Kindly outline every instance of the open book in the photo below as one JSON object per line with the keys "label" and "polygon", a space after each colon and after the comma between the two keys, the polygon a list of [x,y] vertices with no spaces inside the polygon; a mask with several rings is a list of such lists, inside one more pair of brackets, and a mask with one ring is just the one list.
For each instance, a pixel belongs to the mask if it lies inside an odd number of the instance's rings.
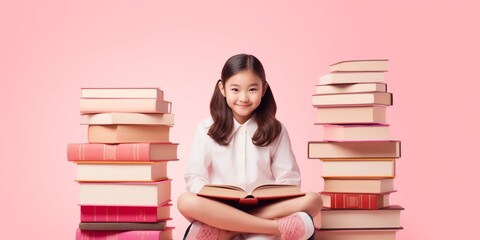
{"label": "open book", "polygon": [[197,195],[200,196],[216,199],[222,201],[237,202],[241,205],[256,205],[259,201],[268,200],[277,200],[281,199],[294,197],[306,195],[295,185],[283,184],[269,184],[261,185],[257,187],[250,193],[248,193],[244,190],[242,188],[230,185],[212,184],[206,184],[200,191]]}

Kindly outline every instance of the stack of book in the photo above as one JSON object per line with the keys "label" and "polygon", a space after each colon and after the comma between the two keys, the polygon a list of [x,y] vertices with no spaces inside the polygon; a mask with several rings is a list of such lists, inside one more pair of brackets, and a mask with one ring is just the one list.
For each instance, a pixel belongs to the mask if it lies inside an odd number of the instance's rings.
{"label": "stack of book", "polygon": [[67,147],[67,159],[76,164],[77,175],[76,179],[80,187],[79,201],[81,216],[79,227],[76,234],[76,239],[102,240],[107,239],[124,239],[167,240],[172,239],[173,227],[167,226],[167,222],[170,218],[171,182],[167,173],[167,162],[177,160],[177,143],[170,143],[170,129],[174,123],[174,117],[171,111],[171,103],[163,99],[163,91],[157,88],[82,88],[80,101],[81,125],[88,125],[88,143],[70,143]]}
{"label": "stack of book", "polygon": [[393,104],[392,93],[387,92],[387,86],[384,82],[385,74],[388,70],[388,60],[380,59],[376,60],[357,60],[340,62],[330,66],[330,73],[320,77],[312,102],[316,110],[316,117],[315,124],[322,125],[324,132],[322,141],[309,141],[308,146],[308,158],[322,160],[322,175],[325,185],[321,194],[323,201],[323,208],[320,214],[315,218],[316,238],[334,240],[355,240],[359,239],[380,240],[394,240],[396,231],[402,228],[400,224],[400,213],[404,208],[389,203],[389,195],[394,192],[395,164],[401,155],[400,141],[391,140],[389,136],[389,126],[386,120],[386,108]]}

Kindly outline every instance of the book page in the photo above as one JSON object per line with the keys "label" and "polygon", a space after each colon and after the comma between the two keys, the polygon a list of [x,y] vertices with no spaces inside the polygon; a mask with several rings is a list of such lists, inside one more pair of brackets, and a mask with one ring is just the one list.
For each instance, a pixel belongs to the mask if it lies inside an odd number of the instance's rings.
{"label": "book page", "polygon": [[242,189],[238,187],[230,185],[212,184],[207,184],[202,188],[198,194],[200,196],[212,197],[216,198],[227,199],[236,199],[243,198],[247,196],[247,193]]}
{"label": "book page", "polygon": [[255,188],[252,193],[255,197],[260,198],[269,199],[286,197],[301,196],[305,194],[295,185],[283,184],[268,184],[266,185],[262,185]]}

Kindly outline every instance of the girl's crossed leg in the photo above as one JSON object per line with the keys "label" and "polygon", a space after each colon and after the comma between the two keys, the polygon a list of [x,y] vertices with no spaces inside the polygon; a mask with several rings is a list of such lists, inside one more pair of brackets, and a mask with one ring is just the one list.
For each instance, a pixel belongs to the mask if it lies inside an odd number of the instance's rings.
{"label": "girl's crossed leg", "polygon": [[312,216],[316,216],[320,212],[322,205],[321,197],[316,193],[310,192],[303,196],[275,202],[246,212],[221,202],[198,196],[194,193],[186,192],[181,195],[177,202],[178,208],[183,215],[191,222],[196,220],[219,229],[225,230],[219,232],[218,239],[230,239],[234,236],[241,233],[253,233],[266,234],[280,236],[280,232],[278,223],[275,219],[285,217],[298,212],[306,212]]}

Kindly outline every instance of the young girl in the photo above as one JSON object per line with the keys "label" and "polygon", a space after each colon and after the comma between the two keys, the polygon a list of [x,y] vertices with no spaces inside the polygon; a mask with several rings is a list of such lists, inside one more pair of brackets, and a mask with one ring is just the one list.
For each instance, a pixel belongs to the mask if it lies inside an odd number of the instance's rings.
{"label": "young girl", "polygon": [[293,184],[300,186],[300,172],[291,148],[288,134],[284,126],[275,118],[276,104],[271,89],[266,81],[264,69],[260,61],[252,55],[241,54],[230,57],[226,62],[221,73],[221,79],[217,81],[210,105],[211,118],[205,120],[198,125],[192,146],[191,155],[185,175],[188,192],[182,194],[177,201],[178,209],[191,223],[185,234],[184,239],[208,240],[213,239],[231,239],[235,237],[245,237],[250,240],[254,237],[293,240],[313,239],[314,229],[312,217],[318,214],[322,205],[321,197],[316,193],[307,193],[303,196],[261,205],[253,209],[242,209],[217,201],[196,195],[205,184],[228,184],[240,187],[249,192],[259,185],[270,183]]}

